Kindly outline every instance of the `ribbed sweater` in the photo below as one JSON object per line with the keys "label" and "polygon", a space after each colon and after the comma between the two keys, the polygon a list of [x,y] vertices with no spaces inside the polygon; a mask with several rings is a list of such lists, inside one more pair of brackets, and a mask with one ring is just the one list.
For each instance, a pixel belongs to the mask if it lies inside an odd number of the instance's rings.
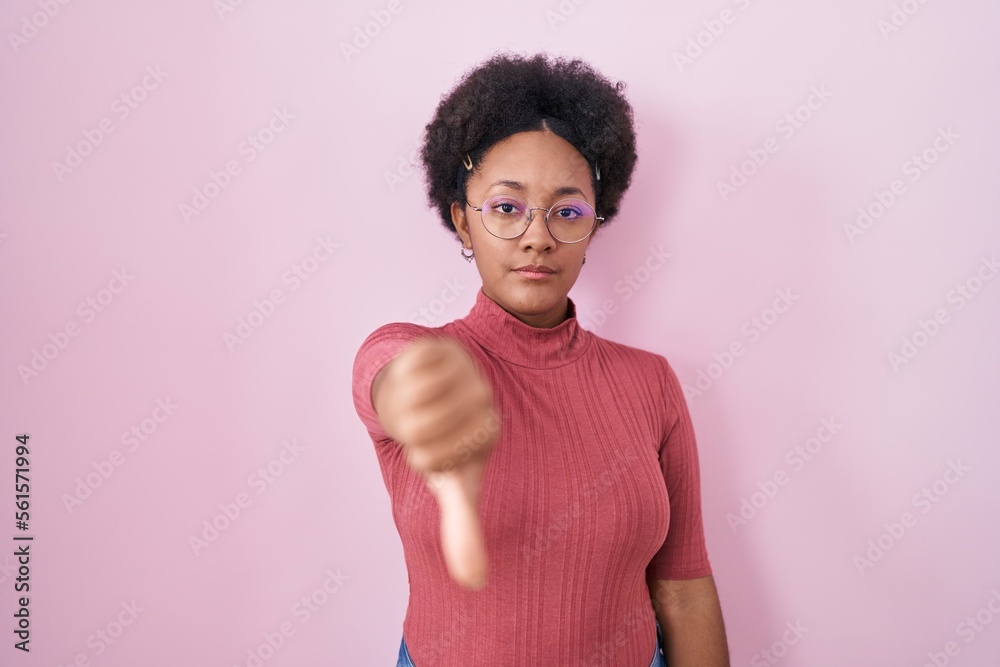
{"label": "ribbed sweater", "polygon": [[[401,322],[382,325],[364,340],[355,358],[352,383],[354,405],[373,442],[403,548],[411,591],[402,631],[415,667],[562,666],[648,667],[656,645],[655,618],[645,575],[663,579],[689,579],[712,574],[702,524],[698,454],[692,423],[678,379],[664,356],[601,338],[578,324],[575,303],[569,298],[569,317],[554,328],[537,328],[520,321],[480,291],[467,316],[436,328]],[[409,343],[430,333],[462,342],[492,386],[502,429],[484,468],[479,510],[487,554],[487,585],[479,591],[466,590],[449,578],[440,543],[440,510],[423,477],[409,468],[399,444],[384,433],[370,398],[374,375]]]}

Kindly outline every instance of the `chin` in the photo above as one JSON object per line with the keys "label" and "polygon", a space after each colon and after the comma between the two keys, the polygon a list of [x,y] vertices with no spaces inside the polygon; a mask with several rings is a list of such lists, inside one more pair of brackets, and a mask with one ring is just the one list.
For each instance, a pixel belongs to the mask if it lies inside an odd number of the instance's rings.
{"label": "chin", "polygon": [[562,285],[554,280],[547,279],[537,282],[526,281],[515,274],[511,276],[514,280],[504,291],[508,297],[521,305],[523,309],[541,312],[552,307],[561,301],[567,294]]}

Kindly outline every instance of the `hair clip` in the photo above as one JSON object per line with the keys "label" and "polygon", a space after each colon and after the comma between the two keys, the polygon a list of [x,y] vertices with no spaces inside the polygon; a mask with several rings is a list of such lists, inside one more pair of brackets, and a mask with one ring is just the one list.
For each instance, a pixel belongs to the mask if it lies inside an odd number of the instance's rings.
{"label": "hair clip", "polygon": [[473,165],[472,160],[468,153],[465,159],[463,159],[463,163],[466,169],[466,170],[470,171],[473,169]]}
{"label": "hair clip", "polygon": [[596,180],[600,182],[601,175],[600,177],[600,172],[599,165],[596,165],[596,163],[595,163],[596,176]]}

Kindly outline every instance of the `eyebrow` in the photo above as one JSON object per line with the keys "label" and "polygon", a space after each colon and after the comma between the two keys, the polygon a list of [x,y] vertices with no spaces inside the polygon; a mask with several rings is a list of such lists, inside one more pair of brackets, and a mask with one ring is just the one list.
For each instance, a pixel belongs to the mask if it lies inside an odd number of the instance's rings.
{"label": "eyebrow", "polygon": [[[512,180],[501,179],[496,181],[489,186],[490,190],[498,186],[505,186],[523,193],[526,188],[522,183]],[[577,187],[571,186],[561,186],[554,191],[555,196],[572,195],[584,195],[585,193]]]}

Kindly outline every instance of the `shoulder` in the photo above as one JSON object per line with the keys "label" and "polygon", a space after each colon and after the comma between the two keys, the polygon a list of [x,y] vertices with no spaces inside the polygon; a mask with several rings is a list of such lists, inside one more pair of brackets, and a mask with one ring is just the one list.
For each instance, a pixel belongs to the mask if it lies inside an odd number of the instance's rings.
{"label": "shoulder", "polygon": [[414,340],[434,332],[433,328],[418,324],[409,322],[393,322],[379,326],[366,337],[361,344],[360,349],[385,340]]}
{"label": "shoulder", "polygon": [[362,342],[357,350],[354,363],[355,369],[365,365],[374,364],[379,367],[391,359],[407,344],[422,338],[431,337],[452,339],[462,343],[462,338],[455,329],[453,321],[438,327],[432,327],[411,322],[392,322],[380,326],[370,333]]}
{"label": "shoulder", "polygon": [[374,360],[376,364],[386,361],[397,353],[403,346],[420,338],[435,334],[440,330],[411,322],[392,322],[380,326],[373,331],[362,341],[355,355],[355,367]]}
{"label": "shoulder", "polygon": [[601,337],[589,332],[593,339],[593,344],[599,354],[619,369],[626,367],[641,374],[651,386],[659,387],[667,396],[673,396],[680,387],[680,383],[672,365],[664,354],[651,351]]}
{"label": "shoulder", "polygon": [[592,332],[587,332],[593,338],[592,345],[603,355],[621,362],[636,364],[653,372],[659,373],[664,372],[669,368],[669,364],[665,356],[659,353],[598,336]]}

